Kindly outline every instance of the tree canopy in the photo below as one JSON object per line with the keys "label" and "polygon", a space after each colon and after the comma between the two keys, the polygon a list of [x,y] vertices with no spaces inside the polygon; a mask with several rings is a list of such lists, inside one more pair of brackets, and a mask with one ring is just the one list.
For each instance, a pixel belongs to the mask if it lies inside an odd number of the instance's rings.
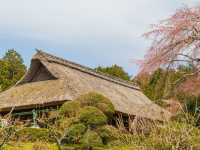
{"label": "tree canopy", "polygon": [[3,58],[1,59],[0,60],[0,91],[3,90],[4,90],[15,84],[18,80],[20,80],[25,73],[26,71],[26,66],[25,66],[22,58],[20,54],[18,53],[13,49],[9,49],[5,54]]}
{"label": "tree canopy", "polygon": [[[162,21],[158,24],[154,25],[152,30],[144,34],[145,37],[149,38],[149,37],[153,39],[151,46],[148,51],[143,60],[138,62],[140,65],[140,73],[148,72],[153,71],[160,67],[164,67],[168,68],[177,66],[177,64],[190,63],[199,73],[199,65],[200,60],[199,56],[200,52],[200,7],[192,8],[184,7],[184,8],[177,10],[173,15],[166,19]],[[194,75],[196,72],[194,70]]]}
{"label": "tree canopy", "polygon": [[178,88],[175,83],[180,80],[185,75],[186,71],[187,73],[191,73],[191,66],[181,65],[176,69],[172,69],[168,70],[160,68],[159,68],[152,73],[139,74],[135,79],[143,91],[145,95],[149,97],[152,100],[160,104],[162,99],[164,98],[169,99],[167,98],[177,97],[177,95],[180,94],[176,92],[183,92],[176,89]]}
{"label": "tree canopy", "polygon": [[120,78],[124,80],[130,80],[130,78],[127,72],[125,72],[123,68],[115,64],[109,67],[102,67],[100,66],[95,69],[96,71],[105,73],[110,75],[116,77]]}

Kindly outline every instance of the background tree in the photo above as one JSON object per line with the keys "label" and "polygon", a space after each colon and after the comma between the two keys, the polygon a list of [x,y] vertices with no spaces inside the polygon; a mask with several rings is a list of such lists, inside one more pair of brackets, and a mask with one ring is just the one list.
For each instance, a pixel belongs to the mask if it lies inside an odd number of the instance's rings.
{"label": "background tree", "polygon": [[158,68],[158,69],[151,73],[139,74],[135,79],[136,81],[143,91],[145,95],[149,97],[149,98],[157,103],[162,104],[162,98],[167,99],[178,96],[174,89],[176,87],[173,83],[180,79],[181,79],[187,71],[188,74],[191,73],[191,69],[190,66],[181,65],[175,69],[169,69],[167,70],[162,68]]}
{"label": "background tree", "polygon": [[194,73],[186,75],[187,76],[194,75],[199,73],[200,61],[199,55],[200,53],[200,7],[192,8],[188,8],[186,7],[176,11],[174,15],[156,25],[153,25],[153,29],[149,32],[144,35],[147,37],[151,37],[153,40],[152,44],[145,56],[145,59],[139,62],[140,64],[141,72],[139,73],[149,72],[153,71],[160,67],[165,68],[174,68],[182,64],[191,64]]}
{"label": "background tree", "polygon": [[13,49],[9,49],[6,53],[4,57],[0,60],[0,86],[1,90],[4,90],[13,85],[22,78],[26,71],[26,66],[25,66],[22,58],[20,54],[18,53]]}
{"label": "background tree", "polygon": [[130,80],[130,77],[127,72],[125,72],[123,68],[115,64],[109,67],[102,67],[100,66],[95,69],[97,71],[105,73],[110,75],[116,77],[120,78],[124,80]]}
{"label": "background tree", "polygon": [[0,91],[4,89],[9,86],[10,82],[7,77],[9,76],[9,70],[8,72],[9,68],[9,67],[8,63],[2,60],[0,60]]}
{"label": "background tree", "polygon": [[[160,100],[163,95],[164,90],[162,84],[164,83],[162,82],[165,74],[165,71],[159,68],[160,69],[156,70],[153,74],[148,74],[138,77],[137,80],[138,83],[145,94],[147,96],[152,100],[156,101]],[[160,90],[159,91],[159,92],[156,91]]]}
{"label": "background tree", "polygon": [[[199,7],[191,8],[185,7],[178,10],[170,17],[162,21],[158,24],[154,25],[151,31],[144,34],[145,37],[152,39],[152,43],[146,54],[144,59],[138,62],[140,65],[140,74],[146,74],[155,75],[153,72],[159,68],[161,68],[166,71],[164,81],[168,83],[163,84],[167,90],[173,92],[173,89],[182,83],[190,77],[194,76],[198,76],[200,71],[200,5]],[[149,84],[150,88],[154,88],[154,85],[150,85]]]}

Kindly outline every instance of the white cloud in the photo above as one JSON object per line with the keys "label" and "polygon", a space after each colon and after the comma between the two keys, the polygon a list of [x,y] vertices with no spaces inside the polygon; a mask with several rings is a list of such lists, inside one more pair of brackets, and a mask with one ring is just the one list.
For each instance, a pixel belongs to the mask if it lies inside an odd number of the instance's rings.
{"label": "white cloud", "polygon": [[33,0],[35,1],[20,0],[16,1],[10,0],[2,1],[0,7],[0,11],[1,29],[5,28],[18,33],[19,35],[26,36],[35,36],[35,38],[44,38],[51,39],[52,37],[57,38],[71,38],[75,37],[82,38],[97,37],[104,38],[105,34],[108,38],[111,37],[118,37],[131,38],[136,35],[139,36],[149,24],[154,22],[158,18],[165,15],[165,9],[171,6],[161,0],[151,0],[153,1],[145,0],[83,0],[57,0],[59,1],[51,0]]}
{"label": "white cloud", "polygon": [[[123,63],[124,66],[128,68],[129,59],[141,57],[144,53],[146,47],[141,36],[144,32],[148,30],[149,24],[155,23],[160,20],[165,18],[174,12],[176,8],[180,7],[183,3],[178,0],[16,0],[0,0],[0,38],[3,38],[3,35],[8,35],[19,38],[28,39],[23,42],[28,43],[30,39],[42,41],[49,44],[56,43],[59,45],[65,45],[62,47],[73,47],[73,49],[77,49],[77,54],[84,50],[86,53],[101,54],[107,58],[112,63]],[[103,53],[107,53],[107,55],[103,55]]]}

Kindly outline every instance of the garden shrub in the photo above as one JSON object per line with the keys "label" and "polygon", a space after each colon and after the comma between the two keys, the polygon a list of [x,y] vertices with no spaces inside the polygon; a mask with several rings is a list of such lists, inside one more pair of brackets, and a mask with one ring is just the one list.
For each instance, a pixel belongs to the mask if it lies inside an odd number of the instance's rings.
{"label": "garden shrub", "polygon": [[89,106],[82,108],[79,115],[80,115],[79,117],[80,121],[84,123],[84,124],[93,128],[97,127],[98,126],[103,125],[107,123],[107,118],[102,111],[101,111],[95,107]]}
{"label": "garden shrub", "polygon": [[199,136],[200,133],[199,130],[191,125],[185,123],[173,122],[170,122],[164,125],[162,126],[164,127],[159,127],[155,129],[151,133],[149,137],[145,139],[145,143],[147,147],[152,147],[153,149],[158,148],[162,149],[164,146],[164,148],[173,149],[175,146],[177,150],[178,149],[182,150],[183,149],[191,149],[191,144],[194,139]]}
{"label": "garden shrub", "polygon": [[80,140],[85,132],[86,132],[86,126],[84,124],[78,123],[80,124],[75,124],[70,127],[67,131],[67,134],[66,139],[67,143],[74,144],[79,144],[80,142]]}
{"label": "garden shrub", "polygon": [[73,124],[74,124],[78,123],[78,119],[74,117],[70,117],[72,118],[60,118],[60,119],[56,121],[56,125],[55,125],[58,130],[62,132],[63,132]]}
{"label": "garden shrub", "polygon": [[100,148],[103,144],[101,137],[94,131],[90,130],[88,130],[84,135],[81,141],[81,145],[82,149],[85,148],[85,149],[89,149],[89,150],[94,147],[99,147],[100,145]]}
{"label": "garden shrub", "polygon": [[104,103],[97,103],[95,107],[96,107],[102,111],[106,116],[108,116],[109,119],[112,119],[113,117],[114,111],[115,113],[114,107],[108,104]]}
{"label": "garden shrub", "polygon": [[78,101],[79,101],[82,107],[87,106],[93,106],[98,108],[99,109],[110,118],[112,117],[115,111],[114,107],[110,100],[104,96],[95,92],[91,92],[89,93],[88,93],[84,95],[83,95],[76,99]]}
{"label": "garden shrub", "polygon": [[131,146],[135,146],[140,149],[147,150],[170,150],[174,149],[181,150],[188,150],[192,149],[196,150],[200,149],[200,130],[197,128],[191,125],[186,123],[182,123],[174,121],[169,122],[162,125],[160,124],[152,129],[149,135],[148,136],[141,134],[135,134],[125,133],[119,132],[116,140],[109,142],[109,145],[114,146],[126,146],[130,145]]}
{"label": "garden shrub", "polygon": [[119,134],[119,130],[114,127],[109,125],[104,125],[106,126],[103,126],[97,129],[97,133],[99,134],[102,139],[104,145],[106,145],[110,142],[116,140],[117,140],[118,137],[120,133]]}
{"label": "garden shrub", "polygon": [[49,130],[48,129],[40,128],[24,128],[16,132],[17,139],[21,140],[19,141],[28,142],[35,142],[39,140],[43,141],[47,142],[45,141],[53,142],[54,140],[50,138],[49,134]]}
{"label": "garden shrub", "polygon": [[69,102],[65,102],[61,107],[60,110],[60,114],[61,116],[70,117],[76,117],[79,111],[80,107],[80,103],[77,101],[67,101]]}

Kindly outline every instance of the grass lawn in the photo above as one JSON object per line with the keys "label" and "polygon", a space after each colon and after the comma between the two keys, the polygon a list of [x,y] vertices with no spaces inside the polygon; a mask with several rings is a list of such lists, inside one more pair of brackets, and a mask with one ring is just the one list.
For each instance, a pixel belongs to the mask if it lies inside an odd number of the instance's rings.
{"label": "grass lawn", "polygon": [[[9,145],[5,145],[3,149],[1,150],[58,150],[56,144],[41,144],[40,146],[40,143],[36,144],[32,143],[13,143]],[[120,147],[106,148],[96,148],[96,150],[138,150],[131,146],[122,146],[124,147]],[[67,145],[69,146],[62,146],[63,150],[74,150],[75,146],[71,146]]]}
{"label": "grass lawn", "polygon": [[[34,143],[36,144],[32,143],[12,143],[14,144],[5,145],[3,149],[4,150],[58,150],[56,144],[48,144],[44,143],[46,144]],[[62,147],[66,150],[73,150],[73,147],[71,146],[64,146],[66,147]]]}

